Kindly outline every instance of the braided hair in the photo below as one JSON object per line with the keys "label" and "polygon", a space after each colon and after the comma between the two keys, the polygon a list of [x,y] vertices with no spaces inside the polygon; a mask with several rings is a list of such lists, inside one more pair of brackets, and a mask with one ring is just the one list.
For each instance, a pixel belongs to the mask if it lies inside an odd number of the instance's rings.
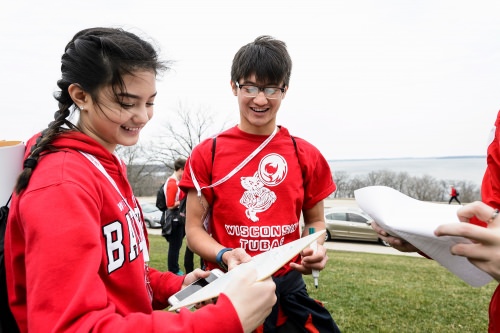
{"label": "braided hair", "polygon": [[58,102],[58,109],[54,115],[54,119],[42,133],[31,148],[28,158],[24,161],[23,170],[18,177],[15,189],[17,195],[26,188],[39,159],[43,154],[54,151],[52,143],[59,134],[78,129],[69,119],[73,111],[78,110],[71,97],[68,90],[69,86],[73,84],[78,84],[80,88],[90,94],[93,100],[98,102],[98,92],[102,87],[111,85],[116,100],[119,100],[119,93],[125,90],[123,75],[129,75],[138,70],[153,70],[156,74],[168,68],[166,63],[159,60],[158,53],[150,42],[144,40],[132,33],[118,28],[103,28],[97,27],[83,30],[77,33],[67,45],[61,59],[61,78],[57,82],[60,91],[54,93],[54,97]]}

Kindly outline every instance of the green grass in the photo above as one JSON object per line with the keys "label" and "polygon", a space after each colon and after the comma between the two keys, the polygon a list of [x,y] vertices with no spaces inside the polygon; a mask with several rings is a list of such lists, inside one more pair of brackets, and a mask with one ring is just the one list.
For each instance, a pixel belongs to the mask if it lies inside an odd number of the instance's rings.
{"label": "green grass", "polygon": [[[493,282],[481,288],[474,288],[468,285],[434,261],[423,258],[400,256],[337,251],[328,250],[329,264],[320,274],[319,288],[315,289],[311,276],[304,276],[311,297],[320,300],[331,313],[343,333],[392,332],[402,333],[455,332],[487,332],[488,314],[488,307],[491,296],[497,284]],[[166,261],[168,244],[162,236],[150,235],[151,266],[161,270],[166,270]],[[184,246],[179,259],[182,266]],[[195,256],[195,266],[200,262]]]}

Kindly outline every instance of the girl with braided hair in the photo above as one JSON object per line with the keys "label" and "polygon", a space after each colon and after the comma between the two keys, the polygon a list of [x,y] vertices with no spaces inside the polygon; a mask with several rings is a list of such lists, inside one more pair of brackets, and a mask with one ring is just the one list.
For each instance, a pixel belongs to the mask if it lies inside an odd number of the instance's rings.
{"label": "girl with braided hair", "polygon": [[[28,141],[24,169],[18,179],[12,201],[5,241],[7,281],[10,306],[21,332],[250,332],[263,322],[276,300],[274,284],[271,279],[256,283],[256,272],[251,269],[236,277],[220,296],[217,302],[192,312],[184,309],[177,314],[163,311],[170,296],[198,278],[206,277],[210,274],[199,269],[183,277],[169,272],[161,272],[149,267],[147,232],[140,207],[126,177],[126,168],[113,152],[117,145],[136,145],[141,130],[153,116],[153,107],[156,94],[156,76],[168,68],[167,63],[160,61],[152,44],[129,32],[112,28],[92,28],[79,31],[68,44],[62,57],[61,78],[58,82],[59,92],[54,95],[60,106],[48,127]],[[73,120],[72,114],[77,113],[77,119]]]}

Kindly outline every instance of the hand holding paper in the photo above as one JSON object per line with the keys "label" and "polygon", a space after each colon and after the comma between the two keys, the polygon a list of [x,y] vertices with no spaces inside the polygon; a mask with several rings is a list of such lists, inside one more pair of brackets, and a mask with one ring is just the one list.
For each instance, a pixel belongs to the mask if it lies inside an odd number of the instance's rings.
{"label": "hand holding paper", "polygon": [[468,244],[460,243],[455,245],[451,248],[451,252],[455,255],[466,257],[472,263],[487,273],[500,282],[500,258],[497,253],[500,253],[500,215],[497,210],[482,202],[477,201],[460,208],[458,214],[461,221],[465,222],[469,222],[472,217],[477,217],[478,219],[487,223],[487,228],[469,223],[453,224],[445,224],[438,227],[435,233],[439,236],[447,235],[452,236],[463,236],[473,240],[475,244]]}
{"label": "hand holding paper", "polygon": [[460,243],[472,243],[468,238],[452,236],[437,237],[434,232],[439,225],[450,223],[460,223],[457,216],[458,205],[447,205],[420,201],[409,197],[391,188],[383,186],[370,186],[354,191],[356,201],[361,209],[371,216],[387,233],[402,238],[436,261],[469,284],[476,287],[484,285],[491,281],[492,277],[470,263],[466,258],[452,255],[449,248],[453,245]]}

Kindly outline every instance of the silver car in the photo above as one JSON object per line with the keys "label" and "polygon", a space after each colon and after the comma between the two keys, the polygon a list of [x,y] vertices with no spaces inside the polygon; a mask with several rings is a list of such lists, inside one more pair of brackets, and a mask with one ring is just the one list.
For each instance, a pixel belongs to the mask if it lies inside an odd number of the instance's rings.
{"label": "silver car", "polygon": [[162,211],[159,210],[154,204],[147,202],[142,202],[140,203],[143,213],[145,222],[147,227],[150,228],[161,228],[160,220],[162,215]]}
{"label": "silver car", "polygon": [[371,217],[358,208],[346,207],[325,208],[325,219],[327,235],[326,240],[339,239],[377,242],[385,246],[389,246],[389,244],[379,238],[377,233],[372,229],[371,224],[373,220]]}

